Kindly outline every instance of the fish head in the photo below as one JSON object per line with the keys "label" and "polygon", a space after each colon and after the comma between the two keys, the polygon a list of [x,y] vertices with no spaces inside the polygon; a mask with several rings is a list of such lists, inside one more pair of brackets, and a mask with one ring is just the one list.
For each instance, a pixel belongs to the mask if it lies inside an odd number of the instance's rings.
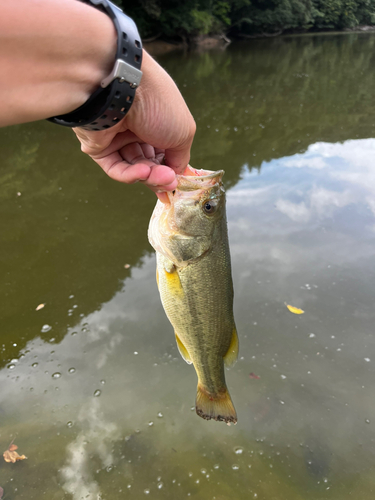
{"label": "fish head", "polygon": [[176,190],[168,193],[169,203],[163,203],[158,201],[150,222],[149,233],[149,241],[156,251],[162,254],[176,265],[180,267],[189,263],[200,257],[208,252],[219,236],[222,224],[226,224],[225,215],[225,193],[222,183],[223,170],[216,171],[198,170],[188,167],[184,175],[177,175],[178,183]]}

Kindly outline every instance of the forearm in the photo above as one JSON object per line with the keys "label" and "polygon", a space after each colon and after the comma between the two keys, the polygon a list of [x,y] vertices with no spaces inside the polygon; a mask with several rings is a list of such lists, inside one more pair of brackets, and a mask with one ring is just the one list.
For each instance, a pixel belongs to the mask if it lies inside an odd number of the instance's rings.
{"label": "forearm", "polygon": [[75,0],[0,0],[0,126],[31,121],[67,113],[81,106],[99,85],[101,80],[110,73],[114,63],[117,37],[114,26],[109,17],[96,9]]}

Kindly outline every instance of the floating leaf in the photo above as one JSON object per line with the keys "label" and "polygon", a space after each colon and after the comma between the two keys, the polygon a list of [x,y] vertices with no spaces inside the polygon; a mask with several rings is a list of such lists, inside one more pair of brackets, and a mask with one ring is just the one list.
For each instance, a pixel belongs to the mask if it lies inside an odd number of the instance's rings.
{"label": "floating leaf", "polygon": [[45,306],[45,304],[41,303],[43,304],[39,304],[36,308],[35,310],[37,311],[43,309]]}
{"label": "floating leaf", "polygon": [[293,306],[285,303],[285,304],[289,311],[295,314],[302,314],[306,311],[303,311],[303,310]]}
{"label": "floating leaf", "polygon": [[249,376],[250,378],[255,379],[260,379],[260,376],[257,375],[252,372],[249,374]]}
{"label": "floating leaf", "polygon": [[[12,443],[9,446],[8,450],[6,450],[3,454],[3,455],[5,462],[11,463],[15,463],[18,461],[23,460],[28,458],[24,455],[20,456],[17,452],[18,446]],[[1,494],[1,489],[0,492]],[[1,495],[0,498],[1,500]]]}

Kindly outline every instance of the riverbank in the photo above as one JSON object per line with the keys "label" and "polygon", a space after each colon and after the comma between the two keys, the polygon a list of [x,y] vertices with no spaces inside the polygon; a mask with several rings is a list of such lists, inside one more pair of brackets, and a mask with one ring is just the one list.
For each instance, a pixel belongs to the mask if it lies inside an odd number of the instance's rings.
{"label": "riverbank", "polygon": [[342,30],[302,31],[304,32],[281,32],[273,34],[265,33],[254,35],[244,35],[234,38],[229,38],[225,35],[209,36],[202,36],[198,37],[188,44],[187,42],[174,42],[162,40],[155,40],[143,43],[143,47],[153,56],[157,56],[178,50],[186,50],[203,51],[215,49],[223,50],[233,41],[237,41],[253,39],[268,38],[294,37],[332,35],[345,35],[349,33],[368,33],[375,32],[375,26],[364,25],[353,28],[346,28]]}

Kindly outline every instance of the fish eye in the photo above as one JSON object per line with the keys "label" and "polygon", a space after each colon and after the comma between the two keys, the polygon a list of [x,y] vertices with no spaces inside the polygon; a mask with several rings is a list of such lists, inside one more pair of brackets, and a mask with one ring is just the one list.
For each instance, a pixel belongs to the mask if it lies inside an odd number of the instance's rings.
{"label": "fish eye", "polygon": [[203,209],[206,214],[209,215],[213,214],[216,211],[218,204],[217,200],[213,200],[215,199],[211,200],[207,200],[203,205]]}

